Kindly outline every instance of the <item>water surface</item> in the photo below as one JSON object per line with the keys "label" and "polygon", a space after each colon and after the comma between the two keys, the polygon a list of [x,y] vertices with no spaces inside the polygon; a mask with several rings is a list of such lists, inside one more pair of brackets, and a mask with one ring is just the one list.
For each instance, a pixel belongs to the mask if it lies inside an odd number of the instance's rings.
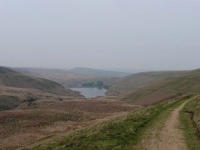
{"label": "water surface", "polygon": [[85,98],[94,98],[100,96],[105,96],[105,92],[106,94],[107,90],[103,88],[98,88],[94,87],[96,88],[71,88],[71,90],[77,91],[81,93],[81,95],[85,96]]}

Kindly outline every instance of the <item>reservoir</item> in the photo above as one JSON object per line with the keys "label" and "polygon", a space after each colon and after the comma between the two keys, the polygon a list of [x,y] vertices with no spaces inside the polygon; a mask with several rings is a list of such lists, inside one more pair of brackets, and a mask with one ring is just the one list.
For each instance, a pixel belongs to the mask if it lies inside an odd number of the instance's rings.
{"label": "reservoir", "polygon": [[94,98],[100,96],[105,96],[105,94],[107,91],[107,89],[102,88],[98,88],[94,87],[96,88],[91,87],[93,88],[69,88],[72,90],[80,92],[81,95],[85,96],[85,98]]}

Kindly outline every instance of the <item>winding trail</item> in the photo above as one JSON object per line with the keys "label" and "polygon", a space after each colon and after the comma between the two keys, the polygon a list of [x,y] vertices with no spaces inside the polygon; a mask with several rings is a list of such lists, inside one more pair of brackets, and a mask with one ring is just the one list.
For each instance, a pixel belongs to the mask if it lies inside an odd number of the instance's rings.
{"label": "winding trail", "polygon": [[200,96],[200,95],[198,95],[188,100],[183,103],[178,107],[172,110],[170,110],[171,112],[169,116],[166,120],[165,117],[166,116],[161,117],[153,126],[154,127],[149,128],[144,135],[143,140],[137,145],[133,147],[133,150],[188,150],[183,132],[179,127],[181,124],[180,125],[179,114],[181,110],[182,110],[186,103]]}
{"label": "winding trail", "polygon": [[146,134],[149,134],[148,139],[144,140],[139,147],[135,148],[139,150],[188,150],[185,140],[184,135],[182,130],[178,128],[181,124],[180,125],[179,114],[180,112],[186,104],[188,102],[199,96],[199,95],[195,97],[186,101],[180,105],[180,106],[173,110],[169,117],[162,123],[163,122],[157,122],[157,126],[158,124],[162,124],[164,125],[163,128],[158,129],[156,125],[155,125],[153,130]]}
{"label": "winding trail", "polygon": [[180,123],[179,120],[179,113],[180,111],[185,105],[189,100],[185,102],[180,106],[173,111],[171,115],[166,121],[164,125],[164,128],[162,129],[158,138],[150,140],[150,142],[148,146],[147,150],[187,150],[187,145],[185,144],[184,137],[182,132],[178,127]]}

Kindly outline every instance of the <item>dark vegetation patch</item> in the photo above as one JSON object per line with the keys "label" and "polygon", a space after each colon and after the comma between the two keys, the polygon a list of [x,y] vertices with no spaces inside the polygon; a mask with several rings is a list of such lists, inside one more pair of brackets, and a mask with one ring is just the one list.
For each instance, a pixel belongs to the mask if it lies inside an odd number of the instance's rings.
{"label": "dark vegetation patch", "polygon": [[88,83],[84,83],[83,82],[82,87],[93,87],[94,86],[94,82],[86,82]]}
{"label": "dark vegetation patch", "polygon": [[0,111],[5,110],[13,109],[17,107],[21,102],[18,98],[18,97],[11,96],[1,95],[0,96]]}
{"label": "dark vegetation patch", "polygon": [[22,100],[22,103],[26,102],[31,103],[37,100],[39,98],[33,97],[27,97],[26,99]]}
{"label": "dark vegetation patch", "polygon": [[97,87],[104,88],[102,87],[108,88],[108,86],[103,83],[105,82],[101,81],[98,81],[94,82],[87,82],[82,84],[82,87]]}

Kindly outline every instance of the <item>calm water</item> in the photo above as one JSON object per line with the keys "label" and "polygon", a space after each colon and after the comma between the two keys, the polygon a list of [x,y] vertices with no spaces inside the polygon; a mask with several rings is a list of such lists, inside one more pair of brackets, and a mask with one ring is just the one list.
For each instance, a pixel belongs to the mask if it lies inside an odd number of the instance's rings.
{"label": "calm water", "polygon": [[81,92],[81,95],[85,96],[87,98],[94,98],[100,96],[105,96],[105,92],[106,94],[107,90],[103,88],[71,88],[71,90],[77,91]]}

